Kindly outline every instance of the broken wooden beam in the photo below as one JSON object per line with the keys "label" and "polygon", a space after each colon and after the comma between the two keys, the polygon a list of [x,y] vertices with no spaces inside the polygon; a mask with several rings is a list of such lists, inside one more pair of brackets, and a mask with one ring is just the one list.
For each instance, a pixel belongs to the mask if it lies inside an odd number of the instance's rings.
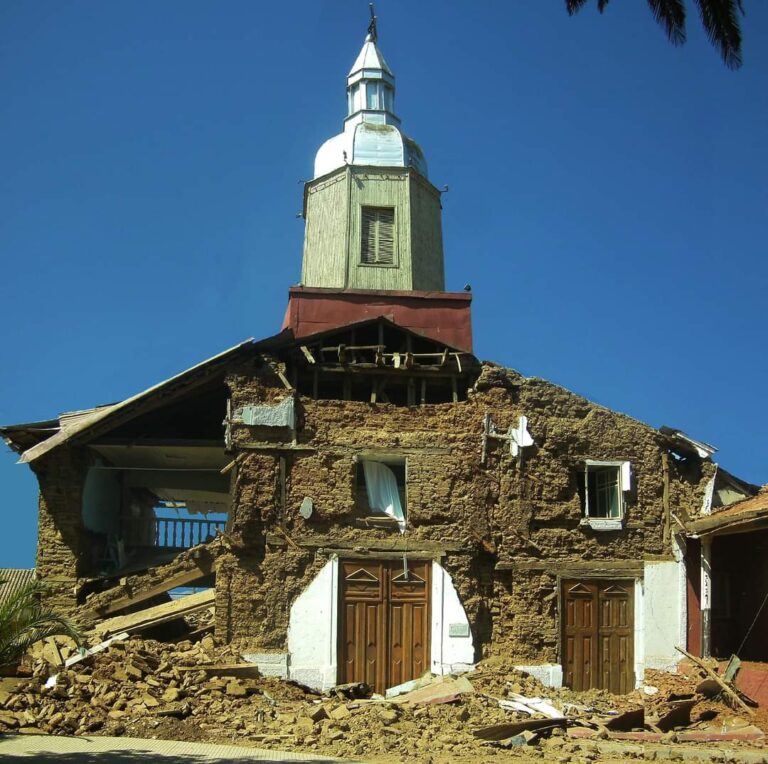
{"label": "broken wooden beam", "polygon": [[215,589],[209,589],[197,593],[188,595],[177,600],[159,605],[134,613],[105,620],[99,624],[92,630],[91,634],[116,634],[122,632],[132,632],[139,631],[204,610],[213,606],[215,599]]}
{"label": "broken wooden beam", "polygon": [[517,722],[511,722],[498,724],[480,728],[474,730],[473,735],[478,738],[493,741],[498,741],[507,739],[527,730],[532,731],[540,731],[552,729],[559,727],[566,727],[569,723],[566,718],[558,719],[544,718],[546,719],[533,719]]}
{"label": "broken wooden beam", "polygon": [[746,711],[750,715],[754,715],[755,711],[745,703],[735,689],[731,687],[725,682],[711,669],[707,666],[698,658],[680,647],[676,645],[676,649],[684,655],[707,674],[709,678],[714,680],[723,690],[741,709]]}
{"label": "broken wooden beam", "polygon": [[144,589],[118,597],[97,609],[97,613],[102,616],[109,615],[152,598],[158,595],[179,587],[186,586],[210,574],[213,569],[213,558],[197,560],[194,568],[180,572]]}
{"label": "broken wooden beam", "polygon": [[66,669],[94,655],[107,649],[113,642],[126,640],[129,636],[128,632],[120,632],[113,636],[86,650],[79,651],[65,660],[63,664]]}

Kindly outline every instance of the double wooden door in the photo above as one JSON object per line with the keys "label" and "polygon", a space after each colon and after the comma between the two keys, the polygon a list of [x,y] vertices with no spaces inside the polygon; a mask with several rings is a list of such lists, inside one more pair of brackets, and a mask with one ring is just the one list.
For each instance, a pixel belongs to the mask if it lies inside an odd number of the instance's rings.
{"label": "double wooden door", "polygon": [[581,691],[593,688],[605,689],[615,694],[625,694],[634,690],[634,580],[563,580],[563,642],[563,663],[565,684],[575,690]]}
{"label": "double wooden door", "polygon": [[350,561],[340,561],[339,666],[339,683],[364,682],[382,694],[387,688],[420,676],[430,668],[429,636],[430,611],[429,602],[431,561],[409,561],[405,567],[402,561]]}

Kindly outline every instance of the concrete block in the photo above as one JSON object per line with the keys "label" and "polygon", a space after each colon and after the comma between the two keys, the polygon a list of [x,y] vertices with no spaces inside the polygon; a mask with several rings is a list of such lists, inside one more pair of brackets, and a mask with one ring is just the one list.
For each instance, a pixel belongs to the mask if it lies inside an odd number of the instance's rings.
{"label": "concrete block", "polygon": [[244,661],[255,664],[258,668],[261,674],[266,677],[274,677],[284,679],[288,678],[288,653],[244,653],[241,656]]}

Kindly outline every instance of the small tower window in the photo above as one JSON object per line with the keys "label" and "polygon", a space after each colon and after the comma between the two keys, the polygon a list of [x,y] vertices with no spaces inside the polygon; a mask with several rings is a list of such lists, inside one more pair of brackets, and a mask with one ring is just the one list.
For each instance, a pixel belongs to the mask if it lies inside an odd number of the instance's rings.
{"label": "small tower window", "polygon": [[362,210],[361,229],[361,260],[362,264],[387,265],[394,265],[394,208],[372,207],[363,206]]}
{"label": "small tower window", "polygon": [[384,99],[384,109],[393,113],[394,109],[394,92],[392,88],[385,84],[383,89]]}
{"label": "small tower window", "polygon": [[369,110],[378,110],[393,111],[394,91],[389,85],[382,82],[374,81],[367,81],[365,86],[366,98],[366,108]]}
{"label": "small tower window", "polygon": [[381,83],[375,82],[367,82],[366,86],[367,104],[367,109],[374,110],[380,110],[384,108],[383,99],[383,89]]}
{"label": "small tower window", "polygon": [[360,84],[356,84],[348,89],[348,114],[351,115],[360,110],[359,96],[360,88]]}

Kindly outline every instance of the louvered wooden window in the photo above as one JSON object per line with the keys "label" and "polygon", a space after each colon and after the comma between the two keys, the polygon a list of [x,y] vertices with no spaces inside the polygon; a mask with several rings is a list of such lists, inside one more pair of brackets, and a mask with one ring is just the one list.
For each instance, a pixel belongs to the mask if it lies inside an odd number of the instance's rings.
{"label": "louvered wooden window", "polygon": [[394,208],[368,207],[363,206],[362,210],[361,231],[361,263],[366,264],[389,265],[394,264]]}

